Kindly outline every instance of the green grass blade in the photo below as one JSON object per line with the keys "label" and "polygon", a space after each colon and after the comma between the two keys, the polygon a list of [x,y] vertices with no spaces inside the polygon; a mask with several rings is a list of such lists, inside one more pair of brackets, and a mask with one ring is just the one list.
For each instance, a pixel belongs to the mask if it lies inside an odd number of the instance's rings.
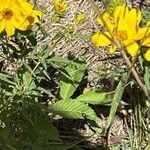
{"label": "green grass blade", "polygon": [[112,123],[118,107],[122,97],[124,90],[125,87],[123,86],[126,84],[128,76],[126,75],[128,74],[125,74],[120,81],[115,91],[114,97],[111,104],[111,107],[108,119],[108,124],[107,122],[106,130],[109,129]]}

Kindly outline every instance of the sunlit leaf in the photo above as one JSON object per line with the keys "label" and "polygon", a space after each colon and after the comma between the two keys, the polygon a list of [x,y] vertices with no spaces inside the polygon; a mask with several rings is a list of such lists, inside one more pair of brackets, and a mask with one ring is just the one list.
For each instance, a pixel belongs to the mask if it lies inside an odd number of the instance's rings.
{"label": "sunlit leaf", "polygon": [[80,118],[78,119],[84,119],[84,115],[85,116],[90,119],[93,120],[95,120],[97,118],[95,113],[88,105],[76,100],[71,100],[72,99],[68,100],[62,100],[58,101],[50,107],[49,106],[50,111],[55,112],[53,113],[58,114],[66,118],[76,119]]}
{"label": "sunlit leaf", "polygon": [[112,100],[110,95],[108,95],[110,94],[105,92],[99,91],[89,91],[77,97],[77,101],[78,99],[79,101],[91,104],[96,104],[94,105],[103,104],[107,104],[111,102]]}
{"label": "sunlit leaf", "polygon": [[69,75],[70,76],[63,74],[61,74],[60,81],[61,79],[60,84],[61,82],[60,89],[60,94],[63,99],[67,99],[70,98],[75,91],[78,86],[79,86],[80,82],[82,79],[84,75],[85,69],[79,68],[81,67],[76,67],[72,65],[68,65],[65,69]]}

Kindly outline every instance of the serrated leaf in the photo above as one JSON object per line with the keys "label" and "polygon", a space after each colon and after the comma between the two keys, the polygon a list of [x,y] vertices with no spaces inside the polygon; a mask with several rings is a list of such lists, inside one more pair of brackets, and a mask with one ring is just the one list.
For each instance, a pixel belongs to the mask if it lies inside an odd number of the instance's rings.
{"label": "serrated leaf", "polygon": [[112,99],[111,98],[109,94],[108,96],[108,93],[100,91],[89,91],[77,97],[76,100],[87,103],[97,105],[102,104],[106,104],[110,103]]}
{"label": "serrated leaf", "polygon": [[68,65],[65,69],[67,71],[67,75],[63,74],[61,74],[60,81],[61,79],[60,84],[61,82],[60,89],[60,94],[63,99],[69,99],[75,91],[78,86],[84,75],[85,69],[81,69],[80,67],[76,67],[72,65]]}
{"label": "serrated leaf", "polygon": [[77,119],[84,119],[84,115],[85,116],[90,119],[93,120],[95,120],[97,117],[95,113],[88,105],[76,100],[71,100],[71,99],[69,100],[62,100],[58,101],[49,108],[51,111],[62,116],[66,118]]}

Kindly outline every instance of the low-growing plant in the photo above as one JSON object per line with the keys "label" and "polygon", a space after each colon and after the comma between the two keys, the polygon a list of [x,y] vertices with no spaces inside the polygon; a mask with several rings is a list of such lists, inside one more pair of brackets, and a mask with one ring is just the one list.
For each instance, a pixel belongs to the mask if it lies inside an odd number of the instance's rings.
{"label": "low-growing plant", "polygon": [[[127,143],[122,143],[116,148],[129,149],[141,148],[144,141],[145,150],[149,148],[148,138],[149,128],[148,122],[149,118],[150,82],[150,69],[149,65],[150,57],[150,23],[146,15],[146,11],[142,12],[135,8],[129,8],[123,0],[115,1],[110,1],[109,5],[104,13],[101,13],[93,0],[88,1],[97,14],[97,22],[104,30],[97,31],[92,35],[87,35],[75,29],[86,22],[88,17],[85,13],[76,13],[73,23],[57,30],[52,39],[43,43],[39,40],[39,31],[43,39],[45,36],[45,28],[46,22],[42,21],[43,12],[35,8],[31,2],[24,0],[8,0],[0,3],[0,82],[0,149],[8,149],[12,150],[21,149],[33,149],[40,150],[45,149],[49,150],[60,149],[82,149],[82,143],[85,139],[76,143],[68,141],[64,142],[59,133],[59,127],[55,126],[56,123],[53,117],[72,119],[85,120],[91,130],[99,136],[105,137],[105,148],[110,147],[109,142],[111,134],[111,129],[114,119],[119,107],[123,105],[131,107],[133,112],[131,120],[133,123],[130,124],[127,117],[124,117],[124,123],[127,128],[128,139]],[[117,78],[116,85],[111,91],[99,89],[88,90],[84,87],[81,87],[83,82],[87,77],[88,71],[85,56],[73,59],[55,55],[50,53],[62,38],[67,43],[76,38],[78,38],[98,47],[104,47],[108,49],[109,54],[113,54],[117,51],[122,59],[126,64],[126,68],[116,69],[118,72],[112,72],[113,76]],[[68,11],[69,3],[64,0],[53,0],[54,12],[51,21],[55,23],[60,23],[66,11]],[[95,106],[107,106],[110,110],[105,127],[100,125],[101,119],[100,114],[97,113]],[[109,71],[109,75],[103,74],[100,79],[108,78],[111,73]]]}

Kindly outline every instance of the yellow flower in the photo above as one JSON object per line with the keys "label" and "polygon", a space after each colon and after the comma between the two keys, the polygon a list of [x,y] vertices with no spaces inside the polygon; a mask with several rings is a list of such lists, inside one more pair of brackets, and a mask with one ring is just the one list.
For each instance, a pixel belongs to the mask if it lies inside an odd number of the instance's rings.
{"label": "yellow flower", "polygon": [[148,61],[150,61],[150,21],[146,23],[148,24],[147,25],[143,27],[140,27],[135,35],[135,37],[133,37],[137,40],[140,40],[140,45],[143,46],[147,47],[148,49],[144,55],[144,58]]}
{"label": "yellow flower", "polygon": [[147,61],[150,61],[150,47],[145,54],[144,56]]}
{"label": "yellow flower", "polygon": [[[23,15],[25,19],[24,22],[22,22],[21,26],[22,24],[22,30],[26,30],[26,29],[31,27],[33,24],[38,23],[40,22],[38,17],[41,17],[43,13],[41,11],[35,10],[34,10],[32,5],[31,4],[26,2],[27,3],[22,3],[20,6],[22,15]],[[26,22],[28,22],[28,26],[26,26]]]}
{"label": "yellow flower", "polygon": [[[137,26],[139,23],[141,19],[141,13],[137,10],[134,8],[130,10],[129,9],[126,5],[122,5],[117,7],[116,8],[114,11],[113,16],[111,16],[106,12],[102,15],[103,19],[104,20],[106,24],[103,23],[100,18],[97,19],[98,23],[102,26],[104,27],[105,31],[102,33],[97,32],[91,37],[91,41],[97,46],[106,46],[111,45],[109,51],[111,53],[112,53],[116,50],[117,46],[114,43],[111,35],[109,32],[110,31],[112,33],[113,37],[119,44],[123,44],[126,48],[128,53],[133,57],[137,55],[139,51],[139,46],[136,42],[136,41],[134,37],[137,32],[138,27]],[[109,28],[109,30],[108,32],[107,28]],[[142,38],[141,36],[139,39]]]}
{"label": "yellow flower", "polygon": [[62,13],[66,11],[68,7],[68,3],[64,0],[54,0],[54,5],[56,12],[61,14]]}
{"label": "yellow flower", "polygon": [[145,46],[149,48],[148,49],[145,54],[144,56],[147,61],[150,61],[150,21],[146,23],[148,24],[146,26],[139,29],[137,34],[136,35],[137,40],[140,35],[142,38],[142,40],[140,42],[141,46]]}
{"label": "yellow flower", "polygon": [[[0,31],[1,33],[4,29],[6,32],[7,36],[11,36],[15,33],[15,29],[23,30],[27,30],[27,28],[31,25],[32,25],[37,22],[38,22],[38,20],[37,16],[39,16],[38,12],[37,14],[37,11],[32,9],[32,11],[31,12],[32,5],[30,4],[25,0],[0,0]],[[33,17],[32,22],[30,16]],[[31,9],[28,9],[29,8]]]}
{"label": "yellow flower", "polygon": [[80,25],[85,22],[86,18],[86,14],[84,13],[79,13],[78,16],[77,14],[75,18],[76,24]]}
{"label": "yellow flower", "polygon": [[145,46],[150,47],[150,21],[148,21],[146,26],[142,28],[141,27],[137,35],[137,36],[141,35],[143,37],[141,43],[144,47]]}

